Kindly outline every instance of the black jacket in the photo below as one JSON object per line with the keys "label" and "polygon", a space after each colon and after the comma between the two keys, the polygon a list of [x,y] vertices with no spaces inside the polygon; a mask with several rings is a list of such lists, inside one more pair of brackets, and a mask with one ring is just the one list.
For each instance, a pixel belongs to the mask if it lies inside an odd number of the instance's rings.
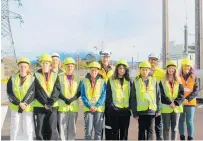
{"label": "black jacket", "polygon": [[21,102],[15,95],[13,91],[12,84],[13,86],[12,82],[12,78],[11,80],[12,77],[10,77],[7,84],[7,92],[8,98],[11,103],[15,105],[19,105],[21,103],[25,103],[29,105],[34,99],[35,95],[35,84],[33,80],[33,82],[28,90],[26,95],[25,96]]}
{"label": "black jacket", "polygon": [[[107,95],[106,99],[105,110],[105,114],[108,116],[131,116],[130,107],[130,98],[129,101],[129,107],[127,108],[119,108],[114,105],[112,96],[112,92],[110,83],[108,80],[107,84],[106,95]],[[121,78],[120,81],[121,81],[121,85],[123,85],[124,79],[125,78]],[[131,89],[132,87],[132,83],[130,82],[131,87],[130,85]],[[131,96],[131,91],[130,94]]]}
{"label": "black jacket", "polygon": [[[184,99],[184,89],[182,84],[179,84],[179,89],[177,98],[174,100],[174,104],[177,106],[179,106],[183,103]],[[161,95],[161,102],[164,104],[170,105],[172,102],[165,94],[163,86],[161,81],[159,84]]]}
{"label": "black jacket", "polygon": [[[50,97],[49,98],[45,91],[40,84],[38,79],[36,77],[35,80],[36,95],[35,98],[43,105],[52,106],[57,100],[59,96],[60,92],[60,86],[59,80],[58,76],[55,82],[53,90]],[[42,73],[42,70],[41,69],[36,72],[41,73]],[[50,72],[53,73],[55,72]]]}
{"label": "black jacket", "polygon": [[[136,94],[136,90],[134,82],[133,81],[132,90],[132,94],[130,100],[132,110],[133,116],[134,117],[136,117],[140,115],[155,115],[156,113],[160,113],[161,111],[161,95],[160,95],[158,83],[156,83],[156,99],[157,109],[156,111],[150,110],[149,109],[145,111],[137,111],[137,101]],[[137,77],[136,79],[137,81],[139,77]]]}

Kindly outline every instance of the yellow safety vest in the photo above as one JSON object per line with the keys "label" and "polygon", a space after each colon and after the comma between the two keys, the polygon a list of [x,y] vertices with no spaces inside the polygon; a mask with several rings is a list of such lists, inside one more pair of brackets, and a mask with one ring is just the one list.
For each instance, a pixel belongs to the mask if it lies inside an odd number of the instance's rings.
{"label": "yellow safety vest", "polygon": [[[195,83],[195,78],[194,78],[191,76],[189,76],[187,81],[186,82],[182,74],[180,74],[180,76],[182,83],[184,87],[184,97],[186,97],[192,93],[196,82]],[[184,105],[191,105],[195,106],[197,104],[196,99],[195,97],[194,99],[187,103],[184,103]],[[196,77],[195,75],[194,77]]]}
{"label": "yellow safety vest", "polygon": [[114,105],[119,108],[128,108],[129,106],[130,90],[130,82],[125,79],[124,80],[123,85],[123,89],[121,86],[120,81],[119,79],[115,79],[111,78],[110,81],[111,88],[112,92],[112,96]]}
{"label": "yellow safety vest", "polygon": [[[173,95],[171,91],[171,85],[170,87],[169,81],[162,81],[164,80],[161,81],[164,89],[165,95],[172,101],[176,99],[178,95],[179,87],[179,83],[176,81],[174,85],[173,91]],[[182,105],[178,106],[177,105],[174,109],[170,107],[170,106],[166,104],[162,104],[161,107],[161,112],[164,113],[171,113],[173,112],[178,113],[182,113],[183,111],[183,107]]]}
{"label": "yellow safety vest", "polygon": [[165,75],[165,71],[163,69],[156,67],[154,71],[153,77],[155,77],[157,81],[161,81],[164,77]]}
{"label": "yellow safety vest", "polygon": [[[51,71],[50,76],[47,86],[46,85],[46,80],[44,76],[43,75],[43,74],[36,72],[35,75],[41,86],[46,93],[48,97],[50,97],[52,93],[56,79],[57,79],[57,73],[52,72]],[[34,107],[44,107],[44,105],[42,105],[36,98],[34,101]],[[53,105],[52,107],[57,107],[58,105],[58,101],[56,101]]]}
{"label": "yellow safety vest", "polygon": [[[64,96],[69,99],[73,97],[77,94],[78,87],[78,85],[79,87],[78,82],[75,76],[74,77],[73,81],[72,82],[71,86],[70,88],[70,83],[67,79],[67,77],[65,73],[59,75],[59,79],[61,88],[61,91]],[[58,111],[61,112],[78,112],[79,110],[79,100],[77,100],[73,101],[70,105],[67,105],[63,100],[59,99],[58,101],[59,103],[59,107]]]}
{"label": "yellow safety vest", "polygon": [[145,111],[149,109],[156,111],[157,110],[156,95],[156,79],[152,77],[149,77],[148,87],[147,88],[145,84],[142,79],[143,78],[134,79],[134,83],[136,91],[137,108],[137,111]]}
{"label": "yellow safety vest", "polygon": [[106,74],[106,71],[102,68],[103,69],[99,70],[99,74],[103,76],[103,78],[105,81],[107,83],[109,79],[114,73],[114,72],[111,68]]}
{"label": "yellow safety vest", "polygon": [[[97,79],[94,90],[93,89],[91,85],[90,80],[87,78],[86,77],[83,81],[83,82],[85,89],[85,93],[88,100],[89,101],[90,101],[92,105],[95,105],[99,99],[102,93],[102,91],[105,81],[104,83],[104,79],[98,78],[100,79]],[[97,109],[97,112],[104,112],[105,105],[101,105],[103,106],[99,106]],[[86,113],[86,111],[90,111],[90,109],[88,107],[84,106],[83,109]]]}
{"label": "yellow safety vest", "polygon": [[[20,84],[20,76],[19,78],[20,74],[18,72],[17,74],[13,75],[11,79],[12,81],[12,87],[14,94],[16,97],[17,98],[21,101],[23,100],[23,99],[26,95],[28,90],[34,81],[34,77],[31,75],[27,75],[25,81],[22,85],[21,87]],[[24,112],[32,112],[33,110],[32,104],[28,105],[26,109],[25,108]],[[10,102],[9,107],[13,110],[18,110],[19,108],[19,106],[17,105],[15,105],[11,103]]]}

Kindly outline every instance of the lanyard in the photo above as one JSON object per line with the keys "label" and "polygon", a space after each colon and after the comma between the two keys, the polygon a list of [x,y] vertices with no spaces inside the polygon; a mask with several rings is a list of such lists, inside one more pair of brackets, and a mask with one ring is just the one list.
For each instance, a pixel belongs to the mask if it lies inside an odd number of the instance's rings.
{"label": "lanyard", "polygon": [[169,81],[170,89],[170,90],[172,94],[173,97],[174,91],[174,82],[172,81],[173,82]]}
{"label": "lanyard", "polygon": [[[96,81],[94,78],[94,81],[91,80],[92,93],[92,97],[96,96],[95,95],[95,91]],[[93,82],[94,82],[94,83],[93,84]]]}
{"label": "lanyard", "polygon": [[69,85],[69,91],[72,95],[72,90],[74,77],[73,75],[71,79],[69,79],[65,76],[68,81]]}
{"label": "lanyard", "polygon": [[20,86],[22,86],[25,81],[27,77],[28,76],[23,77],[19,76],[20,78]]}
{"label": "lanyard", "polygon": [[49,84],[48,83],[50,79],[50,70],[48,73],[48,78],[47,80],[44,72],[43,71],[43,76],[45,81],[46,87],[47,91],[48,90]]}
{"label": "lanyard", "polygon": [[147,92],[149,89],[148,85],[149,86],[149,80],[145,80],[148,81],[148,83],[145,83],[143,79],[142,82],[143,83],[146,90]]}

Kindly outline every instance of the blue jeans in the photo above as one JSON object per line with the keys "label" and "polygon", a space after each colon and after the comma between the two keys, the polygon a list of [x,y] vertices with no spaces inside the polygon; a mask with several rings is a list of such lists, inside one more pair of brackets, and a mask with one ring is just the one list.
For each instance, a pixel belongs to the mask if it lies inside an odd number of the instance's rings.
{"label": "blue jeans", "polygon": [[184,106],[184,108],[183,112],[180,116],[179,125],[179,129],[180,135],[186,135],[184,134],[185,128],[185,121],[186,121],[188,136],[193,137],[194,137],[194,124],[193,120],[194,120],[195,107]]}

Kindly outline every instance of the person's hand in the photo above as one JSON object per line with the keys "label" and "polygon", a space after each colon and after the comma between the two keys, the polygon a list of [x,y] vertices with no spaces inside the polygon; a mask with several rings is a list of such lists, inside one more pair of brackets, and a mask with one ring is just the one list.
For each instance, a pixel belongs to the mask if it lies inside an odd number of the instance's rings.
{"label": "person's hand", "polygon": [[19,105],[21,109],[25,110],[27,108],[27,104],[23,103],[20,103]]}
{"label": "person's hand", "polygon": [[91,112],[96,112],[97,108],[98,107],[92,106],[90,109]]}
{"label": "person's hand", "polygon": [[175,104],[172,102],[170,105],[170,107],[174,109],[175,108]]}
{"label": "person's hand", "polygon": [[160,113],[156,113],[156,117],[160,116],[162,114]]}
{"label": "person's hand", "polygon": [[138,116],[134,118],[137,120],[139,120],[139,116]]}
{"label": "person's hand", "polygon": [[95,112],[94,107],[93,105],[91,108],[90,106],[90,111],[93,112]]}
{"label": "person's hand", "polygon": [[185,104],[188,104],[189,102],[186,98],[184,101]]}
{"label": "person's hand", "polygon": [[45,109],[48,110],[49,110],[49,108],[45,103]]}
{"label": "person's hand", "polygon": [[96,112],[97,111],[97,107],[94,106],[94,111]]}

